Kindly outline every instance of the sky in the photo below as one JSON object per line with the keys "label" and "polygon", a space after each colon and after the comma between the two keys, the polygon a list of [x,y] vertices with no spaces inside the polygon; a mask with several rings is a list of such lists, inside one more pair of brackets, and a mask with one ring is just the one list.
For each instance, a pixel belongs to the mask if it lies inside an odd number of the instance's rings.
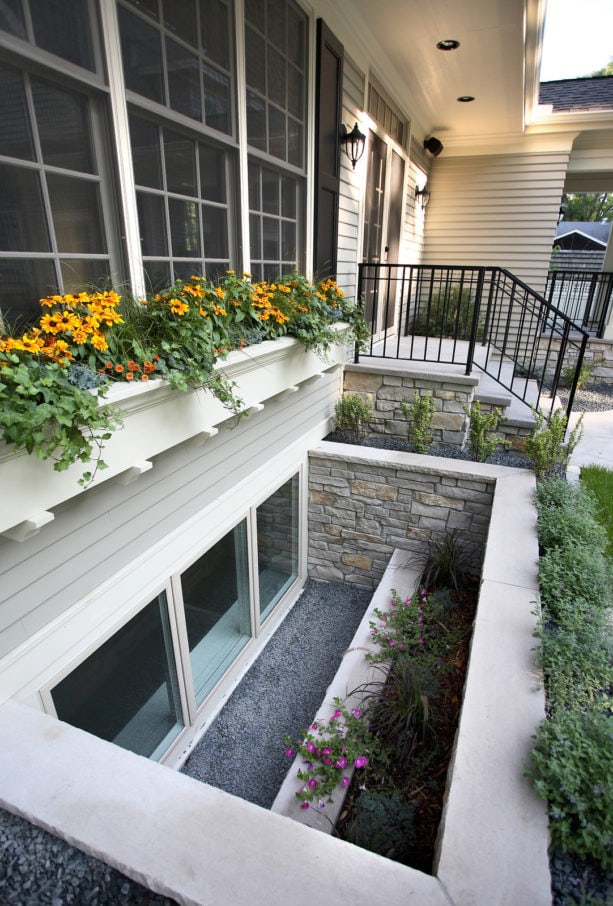
{"label": "sky", "polygon": [[548,0],[543,45],[540,80],[545,81],[585,76],[607,65],[613,56],[613,0]]}

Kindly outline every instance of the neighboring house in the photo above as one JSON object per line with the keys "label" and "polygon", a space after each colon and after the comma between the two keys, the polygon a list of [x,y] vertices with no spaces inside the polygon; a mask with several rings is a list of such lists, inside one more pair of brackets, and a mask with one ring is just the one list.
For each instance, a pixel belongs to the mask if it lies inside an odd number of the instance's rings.
{"label": "neighboring house", "polygon": [[[336,274],[347,295],[355,295],[358,264],[362,259],[504,266],[538,289],[544,286],[562,193],[594,187],[613,189],[613,104],[566,110],[538,105],[538,69],[544,10],[543,0],[494,4],[481,1],[293,0],[65,0],[60,4],[17,0],[0,11],[0,111],[0,307],[4,315],[29,315],[50,288],[61,292],[109,279],[139,296],[180,276],[233,269],[268,278],[290,270]],[[131,401],[137,429],[125,428],[118,463],[83,491],[71,475],[0,448],[0,488],[4,520],[0,542],[0,692],[170,765],[179,765],[211,715],[296,597],[307,574],[306,532],[307,449],[326,434],[343,379],[337,362],[298,361],[296,374],[281,359],[261,360],[254,354],[252,412],[235,427],[195,396],[164,408],[170,393],[162,389]],[[356,123],[366,137],[366,151],[353,169],[339,142],[342,127]],[[284,549],[276,563],[268,554],[278,522],[284,525]],[[429,182],[431,203],[424,210],[414,192]],[[444,148],[436,158],[423,145],[434,135]]]}
{"label": "neighboring house", "polygon": [[558,225],[554,241],[551,262],[551,269],[573,271],[577,270],[602,271],[611,230],[611,223],[561,221]]}

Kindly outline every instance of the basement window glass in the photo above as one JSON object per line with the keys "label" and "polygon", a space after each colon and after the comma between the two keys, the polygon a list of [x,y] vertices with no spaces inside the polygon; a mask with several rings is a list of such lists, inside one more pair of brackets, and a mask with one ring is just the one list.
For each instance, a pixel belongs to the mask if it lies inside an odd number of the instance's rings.
{"label": "basement window glass", "polygon": [[259,506],[256,511],[258,552],[258,571],[260,610],[260,621],[263,622],[298,577],[298,499],[299,485],[298,474],[294,476]]}
{"label": "basement window glass", "polygon": [[59,719],[138,754],[155,759],[161,756],[183,727],[182,713],[166,596],[161,593],[50,691]]}
{"label": "basement window glass", "polygon": [[202,556],[180,576],[196,702],[199,706],[251,637],[251,630],[246,521],[243,521]]}

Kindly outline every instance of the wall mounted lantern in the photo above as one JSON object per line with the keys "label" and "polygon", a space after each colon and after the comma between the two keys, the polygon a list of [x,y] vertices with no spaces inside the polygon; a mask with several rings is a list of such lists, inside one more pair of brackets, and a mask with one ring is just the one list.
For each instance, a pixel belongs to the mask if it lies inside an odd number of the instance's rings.
{"label": "wall mounted lantern", "polygon": [[423,210],[429,204],[430,196],[430,191],[427,182],[421,190],[417,186],[415,190],[415,195],[416,203],[419,198],[421,201],[421,206]]}
{"label": "wall mounted lantern", "polygon": [[365,146],[366,136],[360,131],[356,122],[352,130],[348,132],[344,124],[341,124],[341,129],[340,142],[343,146],[346,154],[352,165],[352,168],[355,169],[357,163],[363,155]]}

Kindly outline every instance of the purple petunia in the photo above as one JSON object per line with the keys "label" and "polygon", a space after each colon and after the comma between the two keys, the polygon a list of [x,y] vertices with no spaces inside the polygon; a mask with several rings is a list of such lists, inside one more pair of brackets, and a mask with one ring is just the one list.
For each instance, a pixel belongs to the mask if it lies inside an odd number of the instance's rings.
{"label": "purple petunia", "polygon": [[344,769],[347,765],[347,760],[344,756],[340,756],[337,760],[335,764],[336,768]]}
{"label": "purple petunia", "polygon": [[354,766],[358,769],[364,767],[368,765],[368,761],[367,757],[363,756],[358,756],[354,761]]}
{"label": "purple petunia", "polygon": [[293,758],[295,753],[294,752],[291,748],[286,748],[284,752],[285,756],[289,758]]}

